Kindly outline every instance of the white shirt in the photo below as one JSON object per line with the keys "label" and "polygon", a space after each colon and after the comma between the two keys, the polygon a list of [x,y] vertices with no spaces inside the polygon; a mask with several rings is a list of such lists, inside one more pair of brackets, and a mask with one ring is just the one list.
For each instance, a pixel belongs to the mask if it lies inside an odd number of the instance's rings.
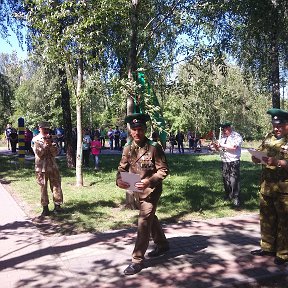
{"label": "white shirt", "polygon": [[[232,162],[240,160],[241,154],[241,147],[243,140],[240,134],[234,131],[232,131],[230,135],[228,137],[224,136],[221,138],[219,142],[221,146],[220,149],[220,156],[222,161],[225,162]],[[236,147],[236,149],[234,150],[228,148],[231,147]]]}
{"label": "white shirt", "polygon": [[90,146],[90,144],[92,141],[90,135],[86,134],[83,136],[82,149],[85,150],[89,150]]}

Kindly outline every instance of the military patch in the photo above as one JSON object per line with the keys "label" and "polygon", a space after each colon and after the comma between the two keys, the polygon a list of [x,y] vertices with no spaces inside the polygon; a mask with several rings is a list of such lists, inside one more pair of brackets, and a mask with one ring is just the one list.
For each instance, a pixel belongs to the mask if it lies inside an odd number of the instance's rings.
{"label": "military patch", "polygon": [[142,156],[141,157],[139,160],[139,162],[141,169],[149,170],[153,170],[154,168],[154,164],[152,160],[152,157],[150,152],[148,152]]}
{"label": "military patch", "polygon": [[158,144],[158,143],[153,141],[149,139],[149,145],[156,147]]}
{"label": "military patch", "polygon": [[132,144],[132,140],[128,140],[126,144],[123,146],[126,147]]}

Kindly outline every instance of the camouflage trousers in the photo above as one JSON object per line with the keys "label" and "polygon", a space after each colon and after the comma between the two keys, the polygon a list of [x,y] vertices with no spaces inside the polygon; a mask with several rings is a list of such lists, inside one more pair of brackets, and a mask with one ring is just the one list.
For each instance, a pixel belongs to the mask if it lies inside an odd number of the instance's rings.
{"label": "camouflage trousers", "polygon": [[234,200],[235,204],[238,204],[240,201],[240,161],[238,160],[239,161],[227,162],[222,162],[222,175],[225,192],[225,197],[231,199],[229,200]]}
{"label": "camouflage trousers", "polygon": [[261,248],[266,251],[272,252],[276,252],[276,256],[283,259],[288,259],[288,194],[280,193],[276,193],[272,196],[265,195],[260,192],[260,217],[261,239]]}
{"label": "camouflage trousers", "polygon": [[48,190],[47,192],[48,183],[49,181],[51,192],[52,190],[54,204],[59,205],[63,204],[63,196],[61,186],[61,180],[60,176],[59,171],[58,169],[53,169],[53,171],[40,172],[36,172],[36,176],[37,182],[40,185],[41,189],[41,205],[46,207],[49,203]]}

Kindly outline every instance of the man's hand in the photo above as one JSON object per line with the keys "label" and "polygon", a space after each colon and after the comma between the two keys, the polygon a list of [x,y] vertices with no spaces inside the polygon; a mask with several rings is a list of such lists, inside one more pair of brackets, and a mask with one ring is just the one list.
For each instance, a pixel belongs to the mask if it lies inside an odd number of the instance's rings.
{"label": "man's hand", "polygon": [[149,188],[150,183],[148,179],[142,179],[141,182],[139,182],[135,183],[135,187],[140,190],[145,190],[148,186]]}
{"label": "man's hand", "polygon": [[254,156],[252,156],[251,159],[253,163],[258,164],[262,161]]}
{"label": "man's hand", "polygon": [[45,139],[44,142],[45,145],[50,147],[52,144],[52,138],[48,138],[50,139]]}
{"label": "man's hand", "polygon": [[212,149],[214,149],[218,151],[220,147],[220,143],[217,141],[211,143]]}
{"label": "man's hand", "polygon": [[272,157],[263,157],[262,159],[267,165],[272,166],[277,166],[278,162],[278,160],[276,158]]}
{"label": "man's hand", "polygon": [[122,180],[120,177],[116,182],[118,187],[124,189],[128,189],[130,187],[129,183],[122,181]]}

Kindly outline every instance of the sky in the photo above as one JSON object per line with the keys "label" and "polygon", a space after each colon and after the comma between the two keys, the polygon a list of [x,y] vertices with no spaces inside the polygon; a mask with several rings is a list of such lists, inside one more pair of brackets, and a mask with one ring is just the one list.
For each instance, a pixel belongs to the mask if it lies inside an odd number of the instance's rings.
{"label": "sky", "polygon": [[14,51],[16,51],[19,58],[23,60],[26,58],[27,58],[27,54],[25,42],[23,45],[24,52],[20,46],[17,38],[15,34],[11,31],[10,30],[10,35],[12,35],[8,38],[11,44],[7,43],[5,39],[0,39],[0,44],[1,42],[0,49],[0,53],[7,53],[11,54]]}

